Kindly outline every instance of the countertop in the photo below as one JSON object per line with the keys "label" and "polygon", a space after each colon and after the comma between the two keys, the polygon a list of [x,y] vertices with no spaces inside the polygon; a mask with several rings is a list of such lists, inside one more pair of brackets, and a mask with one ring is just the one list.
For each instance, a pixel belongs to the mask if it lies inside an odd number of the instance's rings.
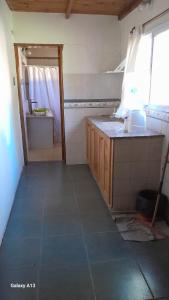
{"label": "countertop", "polygon": [[163,137],[164,135],[158,132],[152,130],[146,129],[138,129],[131,132],[124,132],[124,125],[122,122],[118,121],[114,121],[114,119],[112,120],[110,116],[94,116],[92,117],[88,117],[87,119],[94,125],[110,138],[114,139],[121,138],[127,138],[146,137],[155,137],[160,136],[158,137]]}
{"label": "countertop", "polygon": [[50,111],[48,111],[45,115],[42,115],[30,114],[29,113],[25,116],[28,118],[54,118],[53,113]]}

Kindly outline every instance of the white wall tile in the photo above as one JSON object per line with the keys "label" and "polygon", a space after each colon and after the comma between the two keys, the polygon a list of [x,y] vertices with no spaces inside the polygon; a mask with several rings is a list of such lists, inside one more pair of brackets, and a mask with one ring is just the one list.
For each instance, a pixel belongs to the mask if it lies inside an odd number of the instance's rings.
{"label": "white wall tile", "polygon": [[131,211],[135,210],[136,204],[135,205],[136,201],[136,200],[134,196],[130,196],[124,195],[126,196],[115,196],[113,200],[113,211],[128,211],[132,210]]}
{"label": "white wall tile", "polygon": [[162,124],[161,120],[155,119],[156,118],[151,118],[150,123],[150,128],[155,131],[160,132],[161,132]]}
{"label": "white wall tile", "polygon": [[129,179],[131,176],[131,165],[128,161],[127,163],[125,162],[115,162],[114,164],[113,173],[113,177],[116,179],[120,179],[118,180],[125,179]]}
{"label": "white wall tile", "polygon": [[127,179],[114,179],[113,184],[113,195],[116,196],[125,196],[123,195],[127,196],[131,195],[131,187],[130,180],[129,178]]}
{"label": "white wall tile", "polygon": [[86,117],[94,115],[110,115],[114,112],[114,108],[68,108],[64,110],[65,116],[65,127],[66,149],[66,158],[67,156],[66,163],[69,164],[75,164],[86,163]]}

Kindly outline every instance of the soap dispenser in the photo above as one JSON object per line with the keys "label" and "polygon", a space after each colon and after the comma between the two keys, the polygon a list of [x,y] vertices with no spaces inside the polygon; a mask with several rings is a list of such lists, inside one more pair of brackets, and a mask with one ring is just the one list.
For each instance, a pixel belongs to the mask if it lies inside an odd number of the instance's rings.
{"label": "soap dispenser", "polygon": [[128,133],[128,117],[127,115],[124,119],[124,132],[127,133]]}

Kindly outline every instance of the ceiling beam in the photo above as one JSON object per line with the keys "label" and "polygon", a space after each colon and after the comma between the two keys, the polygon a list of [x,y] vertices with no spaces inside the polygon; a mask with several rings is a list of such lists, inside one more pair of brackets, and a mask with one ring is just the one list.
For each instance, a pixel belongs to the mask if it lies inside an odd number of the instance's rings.
{"label": "ceiling beam", "polygon": [[66,19],[68,19],[70,17],[73,5],[74,0],[68,0],[68,2],[65,15]]}
{"label": "ceiling beam", "polygon": [[140,3],[141,5],[142,0],[133,0],[131,3],[131,4],[121,11],[118,17],[119,20],[121,20],[126,16],[138,6],[139,6]]}

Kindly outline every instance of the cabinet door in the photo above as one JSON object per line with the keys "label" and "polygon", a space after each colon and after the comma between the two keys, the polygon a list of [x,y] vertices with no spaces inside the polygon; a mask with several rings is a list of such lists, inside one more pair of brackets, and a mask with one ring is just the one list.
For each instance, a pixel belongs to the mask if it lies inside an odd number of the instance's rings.
{"label": "cabinet door", "polygon": [[100,135],[99,133],[99,184],[102,191],[104,190],[104,138],[101,133]]}
{"label": "cabinet door", "polygon": [[95,130],[94,126],[91,126],[90,135],[90,146],[91,144],[90,149],[90,157],[91,169],[94,175],[94,159],[95,149],[94,136]]}
{"label": "cabinet door", "polygon": [[87,158],[89,166],[99,186],[105,201],[109,207],[110,205],[111,207],[111,201],[112,179],[112,161],[111,144],[111,140],[98,129],[89,122],[87,122],[86,130],[87,132]]}
{"label": "cabinet door", "polygon": [[94,133],[94,174],[97,181],[99,181],[99,130],[98,132],[97,128],[95,128]]}
{"label": "cabinet door", "polygon": [[90,151],[91,145],[91,137],[90,139],[91,133],[91,125],[88,121],[86,124],[86,132],[87,142],[86,149],[87,161],[90,167],[91,161],[91,149]]}
{"label": "cabinet door", "polygon": [[101,133],[99,136],[99,182],[100,188],[102,192],[104,198],[107,204],[109,205],[110,201],[110,191],[111,165],[110,166],[111,162],[110,139]]}
{"label": "cabinet door", "polygon": [[111,161],[110,152],[110,139],[105,138],[104,141],[104,191],[105,197],[108,201],[109,204],[110,192],[110,165]]}

